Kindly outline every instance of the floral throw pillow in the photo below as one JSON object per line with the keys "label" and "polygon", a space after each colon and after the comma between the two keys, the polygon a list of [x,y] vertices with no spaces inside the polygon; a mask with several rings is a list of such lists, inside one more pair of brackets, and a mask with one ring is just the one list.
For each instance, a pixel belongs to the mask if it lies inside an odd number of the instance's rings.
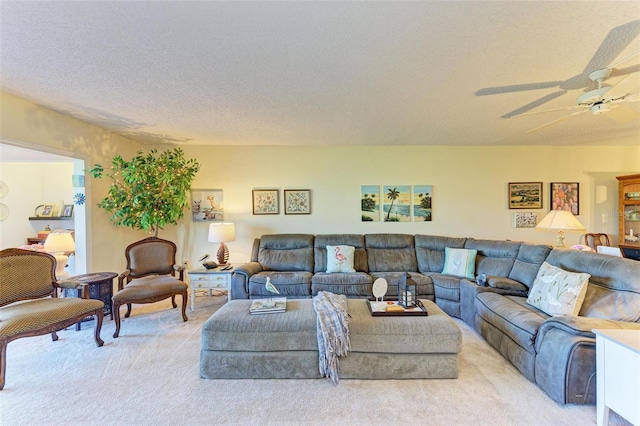
{"label": "floral throw pillow", "polygon": [[475,270],[475,261],[477,253],[477,250],[473,249],[460,249],[445,247],[445,258],[444,267],[442,273],[445,274],[469,278],[474,278]]}
{"label": "floral throw pillow", "polygon": [[591,275],[586,273],[572,273],[543,262],[535,279],[526,302],[552,316],[557,315],[578,315],[586,293],[588,281]]}
{"label": "floral throw pillow", "polygon": [[334,273],[338,272],[351,273],[355,272],[354,266],[355,248],[356,247],[343,245],[334,246],[326,245],[327,257],[327,273]]}

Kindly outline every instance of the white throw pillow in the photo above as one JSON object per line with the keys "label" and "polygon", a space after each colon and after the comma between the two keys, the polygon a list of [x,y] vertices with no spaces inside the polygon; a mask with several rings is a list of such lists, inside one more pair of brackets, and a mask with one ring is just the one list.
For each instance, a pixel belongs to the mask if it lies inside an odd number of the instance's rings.
{"label": "white throw pillow", "polygon": [[354,266],[355,248],[356,247],[343,245],[333,246],[326,246],[327,256],[327,268],[326,272],[329,273],[340,272],[351,273],[355,272]]}
{"label": "white throw pillow", "polygon": [[475,259],[478,251],[474,249],[460,249],[445,247],[445,258],[444,267],[442,273],[445,274],[469,278],[474,278],[475,270]]}
{"label": "white throw pillow", "polygon": [[544,261],[535,279],[526,302],[552,316],[557,315],[578,315],[585,297],[588,282],[591,275],[586,273],[572,273],[551,265]]}

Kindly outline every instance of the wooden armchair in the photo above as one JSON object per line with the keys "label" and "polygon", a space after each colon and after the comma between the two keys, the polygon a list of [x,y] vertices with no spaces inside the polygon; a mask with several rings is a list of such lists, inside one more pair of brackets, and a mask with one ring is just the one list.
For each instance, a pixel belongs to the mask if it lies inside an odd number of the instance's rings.
{"label": "wooden armchair", "polygon": [[171,297],[173,308],[177,307],[175,300],[176,295],[182,295],[182,313],[183,321],[187,321],[186,311],[188,290],[188,286],[183,280],[184,269],[175,264],[176,246],[173,242],[154,237],[150,237],[127,246],[125,250],[125,255],[127,262],[127,269],[118,276],[118,292],[112,297],[114,317],[116,327],[113,337],[118,338],[121,322],[119,309],[122,304],[126,304],[128,308],[124,318],[129,318],[131,311],[131,304],[152,303]]}
{"label": "wooden armchair", "polygon": [[[53,341],[59,340],[56,332],[80,321],[88,316],[95,315],[97,319],[95,327],[94,338],[98,348],[104,343],[100,337],[103,315],[103,301],[88,299],[88,289],[86,284],[69,281],[57,283],[54,274],[56,262],[54,257],[46,253],[11,248],[0,251],[0,390],[4,388],[6,365],[6,352],[8,343],[19,338],[42,335],[51,333]],[[57,298],[57,288],[71,288],[80,289],[82,298],[71,297]]]}
{"label": "wooden armchair", "polygon": [[609,238],[606,233],[587,233],[584,235],[585,241],[585,245],[591,248],[595,251],[597,251],[598,246],[602,245],[605,246],[610,246]]}

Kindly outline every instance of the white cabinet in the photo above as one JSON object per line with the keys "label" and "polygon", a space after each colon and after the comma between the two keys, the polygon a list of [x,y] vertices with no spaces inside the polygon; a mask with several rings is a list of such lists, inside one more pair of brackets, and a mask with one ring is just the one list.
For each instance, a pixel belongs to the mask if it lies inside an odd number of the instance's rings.
{"label": "white cabinet", "polygon": [[229,269],[224,270],[220,267],[213,269],[200,268],[188,271],[189,282],[191,297],[191,310],[195,310],[195,292],[198,290],[208,290],[211,296],[211,290],[223,290],[227,292],[228,300],[230,300],[231,277],[233,272],[233,267]]}

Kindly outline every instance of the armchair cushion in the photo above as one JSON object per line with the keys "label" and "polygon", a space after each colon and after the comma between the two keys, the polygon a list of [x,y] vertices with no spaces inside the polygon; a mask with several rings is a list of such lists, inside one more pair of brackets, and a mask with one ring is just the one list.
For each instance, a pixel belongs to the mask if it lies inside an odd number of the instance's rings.
{"label": "armchair cushion", "polygon": [[118,301],[122,303],[134,303],[158,296],[158,295],[167,294],[167,297],[187,290],[187,284],[170,275],[150,275],[142,278],[134,279],[112,297],[113,302]]}

